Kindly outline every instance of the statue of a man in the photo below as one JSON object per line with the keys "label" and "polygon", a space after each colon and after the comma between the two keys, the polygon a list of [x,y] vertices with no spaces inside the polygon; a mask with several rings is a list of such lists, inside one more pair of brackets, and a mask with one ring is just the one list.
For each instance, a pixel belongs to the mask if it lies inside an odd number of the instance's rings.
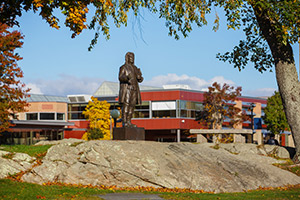
{"label": "statue of a man", "polygon": [[137,68],[134,64],[134,53],[130,52],[128,52],[125,56],[125,64],[120,67],[119,74],[120,87],[119,94],[119,103],[122,107],[122,117],[123,127],[135,127],[135,125],[131,124],[131,119],[133,115],[135,106],[137,104],[141,104],[141,96],[139,87],[138,83],[142,82],[143,80],[142,74],[139,68]]}

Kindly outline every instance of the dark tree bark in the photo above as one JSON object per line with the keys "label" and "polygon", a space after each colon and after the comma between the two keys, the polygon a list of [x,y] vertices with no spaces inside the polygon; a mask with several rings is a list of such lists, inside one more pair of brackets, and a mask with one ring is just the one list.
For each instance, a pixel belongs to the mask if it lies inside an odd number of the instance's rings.
{"label": "dark tree bark", "polygon": [[300,149],[300,84],[298,79],[298,75],[295,64],[292,48],[288,41],[285,44],[282,39],[282,32],[276,28],[279,22],[274,21],[269,18],[267,10],[263,10],[261,7],[253,6],[254,11],[260,28],[264,37],[268,43],[272,53],[275,63],[275,69],[277,82],[279,90],[282,100],[288,123],[291,129],[292,134],[294,139],[296,149],[296,153],[293,159],[295,162],[299,163]]}

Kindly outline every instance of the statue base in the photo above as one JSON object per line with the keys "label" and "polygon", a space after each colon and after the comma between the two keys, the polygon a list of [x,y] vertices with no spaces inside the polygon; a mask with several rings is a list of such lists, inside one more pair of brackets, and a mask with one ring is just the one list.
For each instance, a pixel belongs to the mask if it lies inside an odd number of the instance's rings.
{"label": "statue base", "polygon": [[123,127],[121,128],[113,128],[113,140],[145,140],[145,130],[144,128],[134,127]]}

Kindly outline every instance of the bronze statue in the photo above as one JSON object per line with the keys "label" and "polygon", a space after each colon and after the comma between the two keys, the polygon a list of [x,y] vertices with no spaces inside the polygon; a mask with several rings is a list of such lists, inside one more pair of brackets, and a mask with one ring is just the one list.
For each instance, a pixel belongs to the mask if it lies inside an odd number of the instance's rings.
{"label": "bronze statue", "polygon": [[141,104],[141,96],[139,87],[138,83],[142,82],[143,80],[142,74],[139,68],[137,68],[134,64],[134,53],[130,52],[128,52],[125,56],[125,64],[120,67],[119,74],[120,87],[119,94],[119,103],[122,107],[122,119],[123,127],[136,127],[135,125],[131,124],[131,120],[134,112],[135,105],[137,104]]}

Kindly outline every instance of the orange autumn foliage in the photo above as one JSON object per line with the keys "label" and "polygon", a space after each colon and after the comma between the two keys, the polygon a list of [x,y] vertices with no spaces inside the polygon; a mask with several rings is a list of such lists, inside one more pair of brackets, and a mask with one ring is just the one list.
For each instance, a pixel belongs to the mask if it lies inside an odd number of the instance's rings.
{"label": "orange autumn foliage", "polygon": [[22,59],[15,51],[18,48],[22,48],[23,42],[19,41],[23,39],[23,37],[18,31],[14,31],[10,32],[8,26],[0,23],[0,132],[8,130],[11,125],[10,120],[15,113],[25,111],[25,107],[29,104],[24,100],[28,95],[29,89],[25,89],[25,84],[20,81],[23,76],[22,70],[18,67],[17,62]]}

